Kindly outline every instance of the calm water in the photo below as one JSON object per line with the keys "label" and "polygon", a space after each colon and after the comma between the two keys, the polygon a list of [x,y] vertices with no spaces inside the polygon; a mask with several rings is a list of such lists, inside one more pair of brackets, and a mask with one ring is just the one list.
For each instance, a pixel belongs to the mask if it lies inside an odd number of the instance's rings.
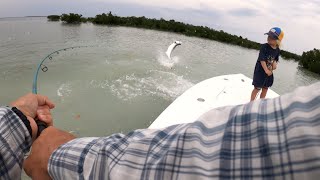
{"label": "calm water", "polygon": [[[46,63],[50,71],[40,73],[39,86],[39,93],[49,96],[56,104],[56,108],[53,112],[56,126],[65,130],[73,132],[79,136],[102,136],[117,132],[127,132],[134,129],[148,127],[155,118],[177,97],[193,85],[205,79],[220,75],[240,73],[252,78],[254,66],[259,52],[212,41],[163,32],[131,28],[100,26],[90,24],[74,25],[66,25],[56,22],[47,22],[45,18],[12,18],[0,20],[0,96],[1,104],[7,104],[19,96],[31,91],[33,75],[40,60],[50,53],[55,50],[72,46],[91,46],[62,52]],[[275,83],[273,89],[280,94],[288,93],[299,86],[308,85],[320,80],[320,76],[298,68],[297,62],[281,60],[279,67],[275,74]],[[177,48],[174,54],[174,62],[169,62],[164,53],[169,45],[176,40],[182,41],[183,45]]]}

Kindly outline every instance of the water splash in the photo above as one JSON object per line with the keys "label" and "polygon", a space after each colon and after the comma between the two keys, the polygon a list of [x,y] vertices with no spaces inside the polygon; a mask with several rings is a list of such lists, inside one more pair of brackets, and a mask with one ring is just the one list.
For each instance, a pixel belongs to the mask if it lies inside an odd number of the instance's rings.
{"label": "water splash", "polygon": [[91,86],[95,88],[100,88],[107,89],[115,96],[122,100],[127,101],[137,97],[146,96],[154,96],[161,97],[167,100],[173,100],[176,98],[188,89],[194,85],[194,84],[187,80],[183,76],[179,76],[171,72],[167,72],[155,70],[151,70],[147,72],[147,75],[140,77],[134,73],[121,77],[118,79],[110,81],[107,80],[103,81],[92,80],[90,83]]}
{"label": "water splash", "polygon": [[167,69],[172,69],[178,62],[179,64],[179,57],[175,56],[171,58],[173,59],[169,59],[165,53],[161,52],[159,52],[157,59],[157,60],[160,64],[161,65],[164,67],[169,68]]}
{"label": "water splash", "polygon": [[65,97],[70,96],[70,95],[72,92],[72,87],[70,83],[63,83],[65,84],[61,84],[57,91],[57,95],[60,97]]}

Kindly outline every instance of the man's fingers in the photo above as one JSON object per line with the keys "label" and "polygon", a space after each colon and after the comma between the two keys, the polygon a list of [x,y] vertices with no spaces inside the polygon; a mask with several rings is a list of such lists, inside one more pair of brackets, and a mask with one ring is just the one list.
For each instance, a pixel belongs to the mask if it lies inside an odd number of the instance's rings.
{"label": "man's fingers", "polygon": [[48,105],[43,105],[45,106],[39,106],[37,110],[37,115],[45,114],[49,114],[47,115],[51,114],[50,109]]}
{"label": "man's fingers", "polygon": [[46,123],[47,125],[52,126],[53,124],[53,119],[49,108],[46,104],[45,106],[40,106],[37,111],[37,115],[38,119]]}
{"label": "man's fingers", "polygon": [[36,95],[38,101],[38,105],[41,106],[48,105],[49,108],[52,109],[56,106],[54,104],[51,100],[50,101],[48,97],[41,95]]}
{"label": "man's fingers", "polygon": [[52,116],[50,115],[40,115],[38,116],[39,120],[44,122],[49,126],[53,126]]}
{"label": "man's fingers", "polygon": [[40,120],[46,123],[48,127],[49,126],[53,126],[53,120],[51,115],[40,115],[39,120]]}

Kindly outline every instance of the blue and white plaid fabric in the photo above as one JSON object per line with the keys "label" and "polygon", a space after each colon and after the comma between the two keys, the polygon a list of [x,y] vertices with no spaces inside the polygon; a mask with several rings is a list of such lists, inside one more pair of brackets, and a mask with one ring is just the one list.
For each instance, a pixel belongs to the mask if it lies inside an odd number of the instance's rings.
{"label": "blue and white plaid fabric", "polygon": [[[109,137],[97,138],[82,138],[76,139],[60,147],[51,155],[48,166],[49,175],[54,179],[138,179],[142,180],[147,179],[319,179],[320,175],[320,82],[311,86],[297,89],[294,93],[288,94],[274,99],[260,100],[244,105],[214,109],[206,113],[193,123],[177,125],[158,130],[147,129],[134,131],[126,135],[116,134]],[[28,132],[17,119],[15,115],[8,109],[2,108],[0,112],[1,155],[0,164],[1,174],[0,179],[6,179],[21,171],[18,170],[23,157],[22,153],[29,148],[31,142],[30,137],[23,136]],[[15,160],[18,165],[13,165]]]}
{"label": "blue and white plaid fabric", "polygon": [[29,132],[23,123],[17,115],[8,107],[1,107],[0,110],[0,179],[10,179],[15,180],[21,178],[22,164],[23,164],[24,156],[30,149],[32,142]]}
{"label": "blue and white plaid fabric", "polygon": [[299,88],[295,92],[275,99],[261,100],[244,105],[214,109],[205,114],[193,123],[177,125],[159,130],[146,129],[133,131],[127,135],[115,134],[109,137],[99,138],[84,138],[76,139],[62,146],[52,154],[48,167],[50,175],[55,179],[138,179],[142,180],[157,179],[293,179],[320,179],[320,82],[310,87]]}

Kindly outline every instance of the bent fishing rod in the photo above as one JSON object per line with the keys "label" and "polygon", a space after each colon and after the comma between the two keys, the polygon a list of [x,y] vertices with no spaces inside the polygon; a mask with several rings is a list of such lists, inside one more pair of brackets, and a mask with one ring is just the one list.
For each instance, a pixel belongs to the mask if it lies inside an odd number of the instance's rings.
{"label": "bent fishing rod", "polygon": [[[38,92],[38,88],[37,86],[38,82],[38,78],[40,70],[43,72],[47,72],[48,71],[48,67],[45,65],[44,64],[45,61],[49,59],[50,60],[54,59],[53,58],[53,55],[57,55],[62,51],[66,51],[66,50],[79,48],[86,47],[90,47],[88,46],[72,46],[74,47],[70,47],[57,50],[49,54],[43,59],[42,59],[38,65],[37,69],[34,75],[32,87],[32,92],[33,94],[37,94]],[[36,123],[38,127],[37,138],[41,133],[42,131],[48,127],[44,122],[36,118]]]}

